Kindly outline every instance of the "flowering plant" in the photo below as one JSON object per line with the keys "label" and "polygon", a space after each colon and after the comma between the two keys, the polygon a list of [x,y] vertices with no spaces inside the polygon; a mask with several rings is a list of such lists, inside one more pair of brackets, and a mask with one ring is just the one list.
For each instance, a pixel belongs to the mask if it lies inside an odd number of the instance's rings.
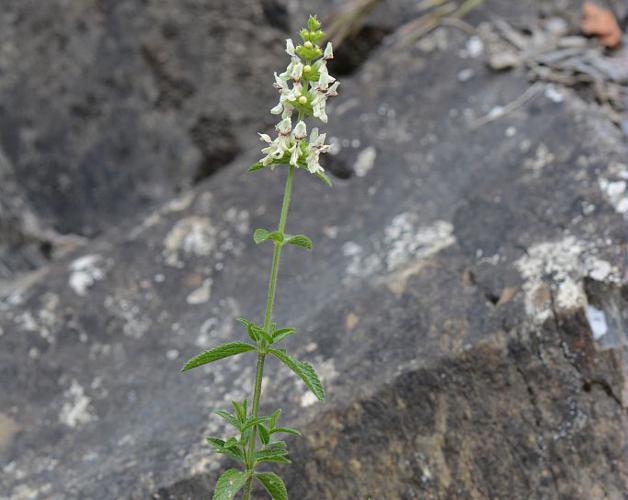
{"label": "flowering plant", "polygon": [[[260,482],[274,500],[287,500],[288,496],[284,482],[276,473],[256,470],[258,465],[269,462],[290,463],[286,441],[276,439],[277,434],[301,435],[298,430],[277,424],[282,411],[278,409],[268,416],[259,415],[262,379],[266,357],[270,355],[286,365],[303,381],[308,389],[320,400],[324,400],[325,392],[317,374],[312,366],[289,355],[286,350],[275,347],[297,331],[293,328],[277,326],[272,319],[281,250],[284,245],[289,244],[309,249],[313,248],[311,240],[306,235],[289,235],[285,231],[295,169],[303,169],[332,185],[319,161],[320,154],[329,151],[330,146],[325,143],[325,134],[320,134],[316,127],[307,136],[306,118],[313,117],[327,123],[326,104],[327,98],[336,95],[339,84],[328,72],[326,63],[334,57],[331,43],[327,43],[324,50],[318,44],[325,37],[315,16],[310,16],[307,27],[301,30],[302,43],[296,46],[290,38],[286,42],[286,52],[292,58],[285,72],[275,75],[275,86],[280,93],[279,102],[270,112],[282,116],[275,128],[277,135],[273,140],[268,134],[258,134],[266,145],[262,150],[264,157],[248,170],[255,171],[266,168],[274,169],[278,165],[287,165],[288,169],[280,218],[277,230],[256,229],[253,236],[255,243],[273,242],[274,248],[264,320],[262,325],[243,318],[239,319],[252,342],[231,342],[214,347],[191,359],[184,367],[184,371],[225,358],[248,352],[256,352],[257,360],[253,399],[250,408],[247,400],[232,402],[234,413],[224,410],[214,412],[236,429],[236,436],[227,438],[209,437],[208,442],[215,450],[243,464],[243,469],[229,468],[218,479],[213,496],[214,500],[231,500],[243,489],[243,500],[249,500],[254,479]],[[293,128],[293,116],[296,112],[296,123]]]}

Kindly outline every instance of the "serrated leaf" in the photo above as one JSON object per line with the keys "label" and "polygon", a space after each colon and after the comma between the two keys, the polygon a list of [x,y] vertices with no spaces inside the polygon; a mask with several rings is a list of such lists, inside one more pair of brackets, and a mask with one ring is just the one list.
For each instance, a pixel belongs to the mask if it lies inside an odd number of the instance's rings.
{"label": "serrated leaf", "polygon": [[271,336],[265,331],[261,328],[256,325],[251,325],[251,329],[253,330],[254,335],[265,340],[267,344],[272,344],[273,340]]}
{"label": "serrated leaf", "polygon": [[257,343],[259,340],[254,330],[253,331],[253,327],[257,327],[258,326],[254,323],[246,319],[246,318],[241,317],[236,319],[239,322],[246,328],[247,334],[251,339],[252,340]]}
{"label": "serrated leaf", "polygon": [[232,406],[233,406],[236,413],[238,419],[240,423],[244,423],[246,419],[246,409],[245,407],[246,403],[246,399],[245,399],[243,404],[241,404],[236,401],[232,401]]}
{"label": "serrated leaf", "polygon": [[181,371],[183,372],[224,358],[247,352],[256,350],[256,348],[252,345],[240,342],[229,342],[215,347],[189,360]]}
{"label": "serrated leaf", "polygon": [[297,246],[311,250],[312,248],[312,242],[307,236],[303,235],[294,235],[287,239],[285,243]]}
{"label": "serrated leaf", "polygon": [[268,417],[253,417],[248,419],[242,428],[242,431],[245,431],[254,427],[255,426],[268,420]]}
{"label": "serrated leaf", "polygon": [[235,469],[227,469],[219,478],[216,485],[213,496],[213,500],[232,500],[245,484],[248,478],[248,473]]}
{"label": "serrated leaf", "polygon": [[213,412],[218,415],[224,419],[237,429],[239,430],[241,425],[241,422],[236,417],[225,410],[220,409]]}
{"label": "serrated leaf", "polygon": [[321,172],[317,172],[316,175],[324,182],[330,187],[333,187],[332,181],[330,179],[325,173]]}
{"label": "serrated leaf", "polygon": [[264,166],[261,162],[257,162],[250,167],[249,167],[247,171],[250,172],[254,172],[261,169],[265,168],[265,164]]}
{"label": "serrated leaf", "polygon": [[267,240],[269,237],[270,232],[268,230],[259,228],[254,231],[253,238],[256,244],[259,244]]}
{"label": "serrated leaf", "polygon": [[325,399],[325,391],[315,370],[310,364],[298,360],[288,355],[285,351],[276,349],[270,349],[267,351],[281,361],[300,377],[313,394],[321,401]]}
{"label": "serrated leaf", "polygon": [[273,342],[276,343],[295,333],[297,329],[293,328],[285,328],[278,330],[273,333]]}
{"label": "serrated leaf", "polygon": [[233,447],[227,447],[225,441],[221,439],[213,437],[208,437],[207,442],[214,448],[215,452],[220,454],[224,454],[238,461],[244,462],[244,458],[240,449],[239,446]]}
{"label": "serrated leaf", "polygon": [[269,443],[270,439],[270,432],[266,426],[262,424],[261,423],[258,427],[260,439],[263,444],[266,445]]}
{"label": "serrated leaf", "polygon": [[268,238],[273,240],[279,243],[282,243],[284,239],[284,235],[282,232],[278,231],[274,231],[270,233],[269,232]]}
{"label": "serrated leaf", "polygon": [[273,500],[288,500],[288,494],[284,482],[277,474],[270,472],[260,472],[255,475],[256,479],[260,482],[271,496]]}
{"label": "serrated leaf", "polygon": [[271,429],[270,433],[272,434],[277,433],[284,433],[298,436],[302,436],[302,434],[296,429],[288,427],[279,427]]}
{"label": "serrated leaf", "polygon": [[281,414],[281,409],[276,409],[271,415],[269,421],[271,428],[274,427],[277,421]]}
{"label": "serrated leaf", "polygon": [[258,462],[267,462],[288,463],[292,462],[286,458],[287,450],[281,449],[266,449],[255,452],[255,460]]}
{"label": "serrated leaf", "polygon": [[225,441],[219,438],[210,436],[206,438],[208,443],[213,447],[218,450],[222,449],[225,443]]}

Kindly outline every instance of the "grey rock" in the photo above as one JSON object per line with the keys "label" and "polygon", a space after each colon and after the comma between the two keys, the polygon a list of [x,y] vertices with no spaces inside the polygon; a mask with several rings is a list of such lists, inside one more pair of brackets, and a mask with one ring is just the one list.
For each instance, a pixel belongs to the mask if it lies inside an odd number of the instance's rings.
{"label": "grey rock", "polygon": [[[281,469],[293,498],[313,499],[564,498],[622,498],[626,479],[623,340],[626,294],[622,279],[625,153],[621,134],[599,110],[564,88],[561,103],[540,93],[517,110],[477,128],[475,120],[516,99],[528,87],[524,74],[491,72],[480,58],[459,58],[467,35],[448,29],[445,46],[426,54],[418,48],[391,51],[383,46],[344,86],[331,112],[330,135],[337,153],[328,158],[327,169],[344,177],[332,189],[299,171],[287,230],[306,233],[316,244],[311,254],[296,248],[285,250],[275,317],[300,329],[288,350],[312,363],[322,374],[330,399],[324,404],[312,404],[293,375],[271,363],[264,386],[263,412],[282,406],[286,422],[302,429],[306,438],[291,441],[295,465]],[[0,490],[9,498],[197,498],[206,496],[224,463],[212,455],[202,438],[225,430],[209,412],[251,392],[253,358],[178,374],[182,362],[207,346],[245,336],[233,318],[260,319],[271,249],[253,245],[251,230],[276,224],[285,170],[242,174],[255,155],[251,149],[233,165],[142,216],[124,221],[74,255],[62,259],[20,282],[0,303],[0,448]],[[596,342],[585,313],[587,303],[604,313],[609,330]],[[456,76],[464,66],[476,75],[462,85]]]}

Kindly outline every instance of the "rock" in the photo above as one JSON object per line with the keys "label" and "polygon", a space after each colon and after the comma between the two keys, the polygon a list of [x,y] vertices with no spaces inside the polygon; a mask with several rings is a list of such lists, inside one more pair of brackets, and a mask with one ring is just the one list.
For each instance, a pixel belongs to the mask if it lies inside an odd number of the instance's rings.
{"label": "rock", "polygon": [[[287,230],[304,232],[314,240],[314,252],[287,248],[282,264],[276,318],[301,330],[288,344],[289,351],[317,366],[330,396],[325,404],[312,404],[295,377],[271,363],[264,384],[263,412],[282,406],[286,423],[302,428],[306,438],[291,441],[295,465],[276,468],[286,477],[292,498],[352,500],[356,498],[621,498],[626,478],[623,345],[626,293],[622,278],[624,230],[618,192],[627,168],[621,133],[600,110],[566,89],[560,103],[541,92],[517,109],[481,127],[471,125],[494,108],[506,106],[529,88],[524,74],[491,72],[481,59],[459,58],[468,36],[447,27],[447,47],[426,54],[417,47],[394,51],[382,46],[343,86],[342,95],[330,111],[330,135],[336,154],[328,158],[327,168],[345,173],[332,189],[299,171]],[[240,315],[256,320],[262,312],[271,248],[252,243],[252,230],[276,224],[285,171],[241,174],[257,154],[252,149],[233,165],[144,215],[129,218],[78,252],[41,269],[0,301],[0,408],[0,490],[9,498],[164,498],[190,499],[206,496],[224,463],[213,456],[202,438],[224,432],[221,421],[209,412],[251,392],[254,365],[251,356],[179,375],[183,362],[209,345],[245,336],[234,319]],[[472,69],[475,76],[461,85],[456,76],[462,68]],[[587,318],[587,306],[595,307],[595,337]],[[608,331],[598,333],[602,314]]]}
{"label": "rock", "polygon": [[[19,204],[28,206],[44,232],[94,237],[129,217],[163,202],[231,161],[256,138],[254,132],[269,122],[267,110],[275,98],[275,90],[267,85],[268,76],[284,62],[280,40],[286,35],[277,24],[268,24],[268,1],[264,8],[256,1],[239,2],[167,1],[146,4],[137,0],[72,2],[28,0],[6,4],[0,19],[0,111],[0,150],[10,166],[12,181],[20,187]],[[57,250],[57,240],[44,237],[45,252],[34,251],[28,237],[26,242],[14,242],[12,253],[26,263],[0,255],[0,262],[11,259],[0,279],[44,264],[48,256]]]}

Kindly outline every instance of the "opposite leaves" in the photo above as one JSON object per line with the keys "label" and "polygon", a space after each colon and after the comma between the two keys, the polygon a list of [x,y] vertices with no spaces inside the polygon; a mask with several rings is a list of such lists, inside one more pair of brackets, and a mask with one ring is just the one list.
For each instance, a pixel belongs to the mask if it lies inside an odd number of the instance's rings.
{"label": "opposite leaves", "polygon": [[242,342],[229,342],[213,348],[189,360],[181,371],[183,372],[202,365],[209,363],[231,356],[250,351],[256,350],[256,347]]}
{"label": "opposite leaves", "polygon": [[270,349],[267,351],[281,361],[300,377],[311,392],[322,402],[325,398],[325,392],[321,382],[316,372],[312,366],[307,363],[295,359],[290,356],[284,350]]}

